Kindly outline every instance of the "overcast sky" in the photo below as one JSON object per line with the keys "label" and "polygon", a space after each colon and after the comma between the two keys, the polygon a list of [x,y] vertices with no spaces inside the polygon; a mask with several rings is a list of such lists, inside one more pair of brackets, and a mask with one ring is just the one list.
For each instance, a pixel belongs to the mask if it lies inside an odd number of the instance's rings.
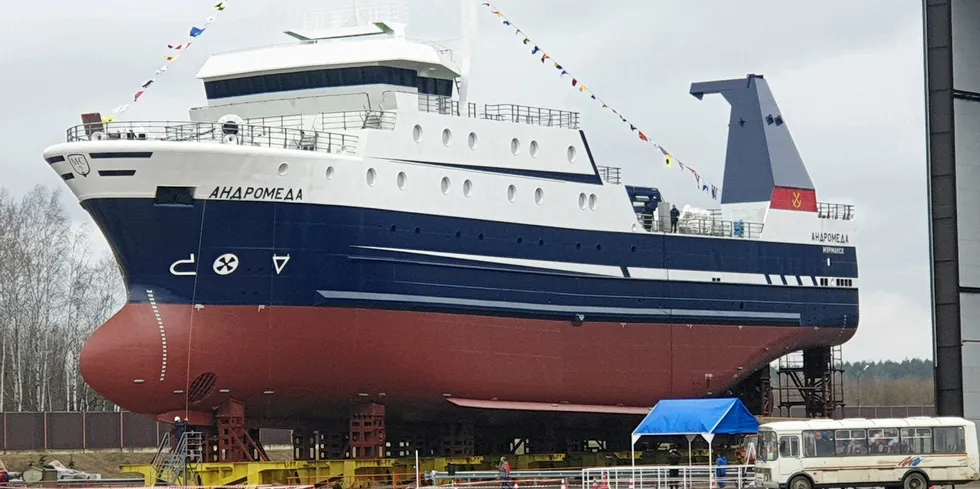
{"label": "overcast sky", "polygon": [[[821,2],[670,0],[571,2],[564,0],[498,0],[495,4],[550,55],[654,139],[714,183],[721,183],[729,106],[718,96],[699,101],[687,94],[691,82],[764,74],[788,123],[822,201],[848,201],[858,205],[860,227],[861,322],[857,336],[843,348],[847,359],[897,359],[932,356],[929,306],[921,8],[921,0],[825,0]],[[0,141],[0,185],[19,193],[36,184],[64,187],[40,157],[45,147],[63,140],[65,128],[80,123],[81,112],[108,111],[127,101],[162,62],[167,44],[183,42],[191,26],[202,23],[217,0],[170,0],[163,2],[49,0],[6,4],[0,22]],[[598,164],[624,167],[624,177],[632,183],[658,186],[671,203],[707,206],[688,175],[665,169],[653,148],[637,140],[629,130],[534,57],[512,32],[481,7],[470,98],[483,103],[512,103],[579,110]],[[302,25],[304,11],[349,6],[351,1],[279,0],[230,0],[228,9],[126,115],[127,120],[187,120],[187,108],[205,105],[204,90],[194,75],[211,52],[289,41],[280,31]],[[411,36],[449,40],[459,37],[459,2],[481,0],[411,0]],[[72,198],[67,198],[79,223],[89,219]]]}

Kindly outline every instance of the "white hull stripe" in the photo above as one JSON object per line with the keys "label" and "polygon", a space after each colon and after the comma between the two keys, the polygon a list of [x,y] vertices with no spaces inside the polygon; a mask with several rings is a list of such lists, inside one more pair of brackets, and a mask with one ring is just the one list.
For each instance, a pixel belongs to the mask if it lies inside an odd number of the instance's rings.
{"label": "white hull stripe", "polygon": [[414,295],[344,291],[320,290],[316,292],[327,299],[363,300],[377,302],[403,302],[434,305],[481,307],[495,309],[566,313],[571,314],[605,314],[673,317],[734,318],[765,319],[782,319],[790,321],[799,321],[800,313],[693,310],[657,308],[633,308],[574,306],[468,299]]}
{"label": "white hull stripe", "polygon": [[[678,281],[689,282],[710,282],[727,284],[784,286],[795,287],[816,287],[818,282],[814,278],[809,277],[746,273],[684,270],[673,270],[658,268],[628,267],[628,276],[624,275],[621,267],[613,266],[489,256],[430,251],[364,246],[354,246],[357,248],[463,260],[535,268],[552,271],[579,273],[607,277],[643,280]],[[829,278],[828,283],[834,288],[857,288],[858,279],[851,279],[852,286],[846,287],[835,286],[835,278]]]}

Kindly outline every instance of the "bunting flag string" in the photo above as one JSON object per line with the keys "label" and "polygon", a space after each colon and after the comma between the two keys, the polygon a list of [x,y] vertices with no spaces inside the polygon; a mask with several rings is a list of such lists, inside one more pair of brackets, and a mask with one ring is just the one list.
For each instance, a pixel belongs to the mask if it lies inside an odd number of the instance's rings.
{"label": "bunting flag string", "polygon": [[165,63],[159,67],[149,79],[140,85],[140,88],[135,93],[131,102],[116,107],[110,115],[106,115],[102,119],[104,123],[113,122],[134,104],[139,101],[144,94],[146,90],[156,83],[157,79],[167,71],[172,63],[178,60],[182,54],[186,52],[192,45],[191,41],[202,35],[210,25],[214,23],[218,17],[227,7],[229,2],[225,1],[221,1],[212,7],[214,14],[207,17],[201,27],[195,25],[190,28],[187,40],[180,44],[167,44],[167,54],[164,58]]}
{"label": "bunting flag string", "polygon": [[606,103],[561,64],[552,57],[490,2],[484,0],[481,4],[501,21],[503,25],[513,29],[516,36],[521,36],[523,45],[531,47],[530,54],[536,57],[540,56],[541,63],[547,65],[549,60],[561,78],[567,77],[571,79],[571,86],[601,105],[602,108],[610,111],[615,115],[636,134],[641,141],[651,144],[661,152],[665,166],[669,168],[677,167],[682,171],[688,171],[694,178],[697,188],[709,195],[711,199],[718,200],[721,189],[704,179],[698,171],[678,159],[663,146],[653,140],[617,110]]}

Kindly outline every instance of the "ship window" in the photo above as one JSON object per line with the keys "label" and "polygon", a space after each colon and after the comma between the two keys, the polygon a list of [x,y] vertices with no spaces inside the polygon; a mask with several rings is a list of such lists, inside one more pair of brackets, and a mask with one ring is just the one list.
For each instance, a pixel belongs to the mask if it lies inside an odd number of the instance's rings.
{"label": "ship window", "polygon": [[416,86],[419,93],[424,94],[448,97],[452,97],[452,81],[448,80],[438,79],[423,77],[417,77],[417,81]]}
{"label": "ship window", "polygon": [[[205,81],[205,90],[208,99],[214,99],[268,93],[333,87],[354,86],[372,84],[387,84],[399,86],[419,88],[420,92],[440,95],[451,96],[453,83],[449,80],[442,80],[419,78],[415,70],[381,66],[357,67],[315,70],[297,72],[250,76],[223,80]],[[432,92],[426,91],[430,87],[427,81],[424,88],[419,80],[431,80]]]}
{"label": "ship window", "polygon": [[189,206],[193,205],[193,197],[194,187],[157,187],[154,202],[155,205],[172,205]]}

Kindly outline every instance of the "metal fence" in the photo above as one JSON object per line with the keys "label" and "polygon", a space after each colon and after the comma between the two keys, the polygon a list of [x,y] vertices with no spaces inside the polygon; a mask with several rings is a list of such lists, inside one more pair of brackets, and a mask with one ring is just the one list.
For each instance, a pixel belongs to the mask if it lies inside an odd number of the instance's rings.
{"label": "metal fence", "polygon": [[646,466],[582,469],[581,489],[628,489],[655,488],[659,489],[682,488],[715,488],[724,487],[739,489],[754,484],[754,465],[727,465],[723,466],[705,465],[682,466]]}
{"label": "metal fence", "polygon": [[[128,412],[35,412],[15,413],[0,413],[0,451],[25,451],[36,452],[54,450],[131,450],[156,449],[163,435],[172,425],[159,422],[144,416]],[[290,430],[263,430],[259,433],[261,442],[266,445],[292,445]]]}
{"label": "metal fence", "polygon": [[191,142],[204,142],[242,145],[260,147],[277,148],[352,154],[357,150],[357,136],[322,131],[309,131],[296,128],[239,124],[232,122],[171,122],[150,121],[146,122],[129,122],[87,123],[67,129],[67,141],[114,140]]}

